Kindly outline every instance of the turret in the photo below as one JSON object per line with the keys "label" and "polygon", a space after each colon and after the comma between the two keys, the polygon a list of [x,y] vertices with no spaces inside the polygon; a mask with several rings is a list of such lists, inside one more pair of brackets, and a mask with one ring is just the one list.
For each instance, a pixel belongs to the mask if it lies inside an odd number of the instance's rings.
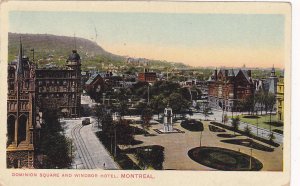
{"label": "turret", "polygon": [[70,67],[79,66],[81,65],[81,61],[80,56],[77,52],[77,50],[72,50],[72,52],[69,56],[66,62],[68,63],[66,65]]}

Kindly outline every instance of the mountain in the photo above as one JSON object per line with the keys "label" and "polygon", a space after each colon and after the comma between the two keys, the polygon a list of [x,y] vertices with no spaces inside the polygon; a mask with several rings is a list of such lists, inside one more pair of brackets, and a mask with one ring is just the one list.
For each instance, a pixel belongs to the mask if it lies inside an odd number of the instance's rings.
{"label": "mountain", "polygon": [[112,54],[106,51],[96,43],[84,38],[51,35],[47,34],[24,34],[8,33],[8,46],[9,56],[8,60],[11,61],[15,59],[19,49],[20,37],[21,37],[25,55],[32,59],[33,55],[32,48],[34,48],[35,61],[42,65],[48,63],[52,62],[59,66],[63,65],[71,51],[76,48],[82,59],[84,61],[83,66],[94,65],[98,66],[101,62],[108,63],[122,63],[126,61],[124,57]]}
{"label": "mountain", "polygon": [[[30,34],[8,33],[8,62],[12,61],[17,58],[18,53],[19,49],[20,37],[23,45],[25,55],[27,55],[31,60],[33,57],[33,53],[30,49],[34,49],[34,57],[36,62],[41,66],[46,65],[44,64],[52,63],[58,66],[63,66],[68,56],[72,50],[76,48],[82,59],[82,68],[85,69],[90,66],[93,66],[100,70],[104,68],[118,67],[122,66],[126,68],[131,65],[127,63],[127,58],[122,56],[116,55],[106,51],[100,46],[96,43],[90,40],[82,38],[74,37],[52,35],[46,34]],[[163,61],[157,60],[148,60],[150,64],[149,68],[164,68],[172,66],[174,67],[183,68],[188,66],[181,63],[171,63]]]}

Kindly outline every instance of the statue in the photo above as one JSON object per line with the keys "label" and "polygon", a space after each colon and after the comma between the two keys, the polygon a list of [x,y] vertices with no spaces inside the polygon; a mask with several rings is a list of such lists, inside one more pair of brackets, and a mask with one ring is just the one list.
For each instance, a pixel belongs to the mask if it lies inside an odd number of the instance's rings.
{"label": "statue", "polygon": [[164,114],[163,126],[164,125],[163,131],[166,132],[172,132],[173,130],[173,118],[172,109],[169,107],[167,107],[166,109],[165,107]]}

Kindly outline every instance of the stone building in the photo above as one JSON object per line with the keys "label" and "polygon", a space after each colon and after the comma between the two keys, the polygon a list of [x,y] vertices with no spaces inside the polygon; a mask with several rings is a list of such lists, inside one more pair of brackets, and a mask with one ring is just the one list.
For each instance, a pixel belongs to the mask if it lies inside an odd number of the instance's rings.
{"label": "stone building", "polygon": [[64,117],[80,117],[81,91],[81,62],[80,57],[76,50],[73,50],[71,55],[69,57],[64,68],[40,68],[36,69],[36,85],[37,97],[38,101],[37,103],[41,110],[52,108],[57,108],[61,112],[60,114]]}
{"label": "stone building", "polygon": [[36,106],[35,79],[35,65],[29,61],[28,57],[24,56],[22,46],[20,43],[20,50],[18,60],[10,63],[8,66],[8,80],[7,78],[8,86],[7,109],[7,143],[6,147],[7,153],[7,168],[22,168],[24,167],[31,168],[35,167],[35,157],[34,152],[35,148],[34,145],[37,139],[37,134],[40,127],[39,110]]}
{"label": "stone building", "polygon": [[76,51],[74,50],[67,60],[65,68],[37,68],[35,64],[30,61],[28,57],[24,56],[21,41],[20,44],[20,49],[17,61],[11,62],[8,66],[8,76],[7,81],[8,85],[7,106],[7,143],[6,147],[7,155],[7,168],[33,168],[38,167],[37,155],[35,154],[39,138],[39,129],[41,128],[42,120],[42,113],[49,109],[53,108],[57,109],[66,117],[80,117],[81,77],[80,79],[81,69],[80,57]]}
{"label": "stone building", "polygon": [[248,97],[254,95],[255,87],[253,81],[251,77],[251,70],[245,70],[222,69],[218,70],[215,70],[213,74],[208,81],[208,98],[209,106],[213,108],[220,109],[227,111],[236,111],[242,109],[238,103],[244,101]]}

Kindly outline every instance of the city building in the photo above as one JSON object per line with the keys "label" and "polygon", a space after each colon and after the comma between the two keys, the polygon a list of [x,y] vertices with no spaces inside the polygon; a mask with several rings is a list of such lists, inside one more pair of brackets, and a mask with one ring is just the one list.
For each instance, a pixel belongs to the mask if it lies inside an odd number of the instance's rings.
{"label": "city building", "polygon": [[76,50],[73,50],[68,59],[64,68],[38,68],[35,70],[36,74],[36,84],[37,100],[37,104],[42,111],[50,108],[54,108],[58,109],[63,117],[80,117],[81,91],[81,62],[80,57]]}
{"label": "city building", "polygon": [[29,61],[29,58],[23,55],[23,50],[21,42],[19,51],[18,60],[11,62],[8,66],[8,78],[7,80],[8,84],[7,107],[7,143],[6,147],[7,163],[8,168],[33,168],[36,166],[34,150],[35,152],[35,142],[39,139],[37,138],[40,127],[40,113],[39,109],[36,105],[35,78],[35,65]]}
{"label": "city building", "polygon": [[8,85],[7,106],[7,168],[34,168],[39,166],[38,155],[36,155],[36,150],[39,139],[39,129],[41,128],[43,111],[54,108],[58,109],[64,117],[80,117],[81,93],[81,82],[80,57],[75,49],[69,57],[64,68],[58,68],[54,66],[42,68],[37,68],[37,65],[30,61],[28,57],[24,56],[22,44],[20,41],[20,46],[18,59],[8,64],[8,76],[7,81]]}
{"label": "city building", "polygon": [[208,81],[208,98],[209,106],[213,108],[220,109],[227,111],[237,111],[243,109],[238,103],[242,102],[248,97],[254,95],[255,87],[251,77],[251,70],[245,70],[221,69],[219,70],[215,70],[213,74]]}
{"label": "city building", "polygon": [[104,80],[100,74],[94,74],[85,82],[84,89],[85,89],[87,93],[100,92],[104,90],[104,82],[105,84]]}
{"label": "city building", "polygon": [[277,117],[279,122],[284,122],[284,78],[285,77],[281,76],[280,75],[279,80],[277,84],[277,92],[276,96],[277,102]]}
{"label": "city building", "polygon": [[156,73],[155,72],[151,72],[147,69],[145,69],[144,72],[142,72],[138,73],[138,80],[144,82],[152,83],[156,81],[157,77]]}

